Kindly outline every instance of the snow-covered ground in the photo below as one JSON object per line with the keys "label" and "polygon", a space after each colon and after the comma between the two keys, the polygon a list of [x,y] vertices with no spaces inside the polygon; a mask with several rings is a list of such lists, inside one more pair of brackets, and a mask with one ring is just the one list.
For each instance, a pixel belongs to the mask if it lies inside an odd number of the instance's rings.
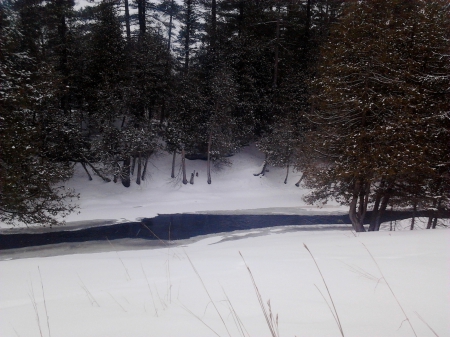
{"label": "snow-covered ground", "polygon": [[290,171],[287,185],[283,183],[285,178],[285,169],[269,167],[269,171],[265,176],[257,177],[252,175],[261,171],[264,156],[252,145],[229,159],[233,165],[212,171],[212,184],[207,184],[206,161],[198,160],[186,160],[188,181],[194,171],[199,174],[194,178],[194,184],[182,185],[181,160],[179,154],[176,159],[176,178],[170,178],[172,161],[172,155],[164,153],[150,159],[148,165],[148,177],[139,186],[133,182],[130,188],[123,187],[121,183],[104,183],[99,177],[93,176],[95,180],[88,182],[86,174],[81,167],[77,167],[75,177],[66,185],[71,188],[75,188],[81,195],[79,214],[74,213],[65,220],[69,222],[97,219],[114,219],[120,221],[132,221],[144,217],[152,217],[158,214],[166,214],[208,211],[230,211],[244,213],[249,210],[253,213],[309,214],[314,211],[321,213],[346,213],[348,208],[332,203],[328,205],[307,205],[301,198],[308,192],[294,185],[301,176],[301,172]]}
{"label": "snow-covered ground", "polygon": [[[315,257],[331,293],[345,336],[415,336],[402,311],[404,310],[418,336],[434,336],[427,324],[440,336],[450,336],[449,265],[449,230],[409,231],[366,233],[354,236],[350,231],[302,231],[291,228],[278,228],[258,235],[258,230],[209,237],[179,245],[164,245],[150,249],[116,251],[9,260],[1,260],[0,315],[0,336],[128,336],[271,336],[249,274],[239,253],[243,256],[253,275],[265,305],[270,299],[273,316],[278,315],[279,336],[340,336],[339,331],[322,293],[329,303],[327,292],[314,262],[302,244],[306,244]],[[365,247],[371,252],[380,268],[380,272]],[[388,283],[395,296],[390,292]]]}
{"label": "snow-covered ground", "polygon": [[[267,312],[269,299],[274,321],[277,314],[279,336],[341,336],[331,311],[332,305],[327,290],[314,261],[304,243],[314,256],[332,297],[345,336],[450,336],[450,245],[448,229],[405,231],[398,230],[408,225],[408,221],[396,224],[396,232],[354,233],[343,226],[279,227],[215,234],[177,242],[162,242],[130,239],[79,244],[63,244],[35,248],[0,251],[0,336],[93,336],[104,337],[179,336],[271,336],[246,264],[250,269]],[[150,175],[142,186],[133,184],[128,190],[119,184],[103,183],[97,176],[90,183],[80,169],[68,186],[75,187],[81,193],[80,214],[73,214],[66,220],[71,224],[92,225],[108,221],[122,221],[168,213],[208,211],[220,212],[309,214],[313,212],[347,212],[346,208],[335,205],[309,206],[302,201],[303,190],[294,186],[301,173],[291,172],[288,184],[283,185],[285,170],[271,168],[265,177],[252,176],[260,170],[263,157],[253,148],[249,148],[232,158],[234,165],[213,173],[211,186],[206,183],[205,161],[187,161],[188,172],[200,172],[193,185],[182,185],[180,179],[170,180],[171,157],[163,154],[149,163]]]}

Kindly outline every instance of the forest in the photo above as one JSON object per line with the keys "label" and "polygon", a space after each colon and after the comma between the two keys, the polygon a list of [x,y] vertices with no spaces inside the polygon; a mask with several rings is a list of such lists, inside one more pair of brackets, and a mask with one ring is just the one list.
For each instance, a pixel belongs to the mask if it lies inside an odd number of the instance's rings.
{"label": "forest", "polygon": [[[267,166],[295,168],[303,173],[300,184],[312,191],[305,199],[310,203],[332,199],[349,206],[349,215],[355,232],[365,231],[366,212],[371,209],[370,232],[379,230],[381,216],[386,209],[399,208],[429,212],[428,228],[434,228],[439,217],[447,217],[450,201],[450,5],[448,0],[104,0],[80,8],[71,0],[2,0],[0,10],[0,219],[6,223],[53,224],[75,209],[76,191],[64,188],[64,182],[72,176],[75,163],[85,168],[87,181],[94,174],[105,181],[129,187],[132,179],[139,185],[147,176],[149,158],[162,151],[173,153],[172,179],[175,173],[175,159],[204,160],[208,170],[207,183],[213,183],[210,167],[228,165],[228,158],[250,143],[255,143],[266,156],[259,175],[264,175]],[[189,182],[183,169],[183,184]]]}

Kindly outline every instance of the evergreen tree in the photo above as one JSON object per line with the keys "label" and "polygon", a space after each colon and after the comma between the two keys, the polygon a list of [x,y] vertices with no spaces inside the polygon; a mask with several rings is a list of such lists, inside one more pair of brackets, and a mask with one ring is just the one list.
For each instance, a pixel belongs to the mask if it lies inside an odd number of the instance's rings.
{"label": "evergreen tree", "polygon": [[[2,4],[0,32],[0,86],[1,90],[0,101],[0,220],[13,225],[19,222],[30,224],[54,225],[59,223],[58,217],[63,217],[74,210],[75,206],[66,200],[77,197],[73,191],[65,189],[63,182],[71,177],[72,171],[69,165],[49,156],[46,140],[46,130],[47,116],[58,103],[56,99],[57,83],[54,69],[39,58],[41,46],[32,44],[33,39],[26,35],[30,32],[29,22],[24,22],[25,16],[21,14],[29,11],[30,3],[22,3],[18,14],[11,9],[12,2],[7,1]],[[35,8],[34,2],[31,6]]]}
{"label": "evergreen tree", "polygon": [[351,3],[331,33],[330,40],[322,50],[322,59],[314,85],[316,93],[312,101],[313,108],[309,117],[315,124],[313,149],[322,155],[322,164],[315,163],[308,172],[309,186],[315,189],[308,201],[332,198],[350,206],[350,218],[356,231],[363,231],[364,218],[369,204],[374,202],[375,218],[370,229],[378,230],[380,214],[395,196],[410,205],[426,199],[428,181],[437,175],[433,172],[448,170],[448,157],[442,144],[431,143],[434,136],[445,139],[449,135],[443,117],[448,106],[448,74],[449,65],[447,52],[449,47],[448,30],[448,7],[443,0],[430,4],[426,1],[378,0]]}

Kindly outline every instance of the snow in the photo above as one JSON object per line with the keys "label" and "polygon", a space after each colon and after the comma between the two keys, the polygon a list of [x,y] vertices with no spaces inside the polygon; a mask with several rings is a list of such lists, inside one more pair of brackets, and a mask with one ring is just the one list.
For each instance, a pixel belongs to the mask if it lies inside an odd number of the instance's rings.
{"label": "snow", "polygon": [[[339,331],[323,298],[315,286],[326,296],[326,290],[312,259],[303,246],[304,242],[314,255],[326,281],[334,302],[346,336],[413,336],[412,331],[387,285],[387,281],[419,336],[433,336],[432,332],[417,314],[441,336],[448,336],[450,329],[449,318],[449,231],[443,230],[366,233],[355,236],[348,231],[308,231],[289,229],[244,236],[240,233],[212,236],[183,243],[137,250],[114,250],[107,252],[1,260],[2,284],[0,291],[0,336],[39,336],[39,325],[43,336],[48,336],[47,317],[52,336],[214,336],[213,329],[219,336],[227,336],[225,325],[232,336],[241,336],[231,314],[230,303],[250,336],[266,336],[270,335],[241,253],[252,272],[264,302],[270,301],[273,313],[278,314],[280,336],[339,336]],[[380,273],[363,244],[375,258],[385,278]],[[222,317],[223,323],[210,301],[208,292]]]}
{"label": "snow", "polygon": [[287,185],[283,183],[286,169],[270,167],[266,175],[257,177],[252,174],[259,172],[264,159],[263,155],[253,145],[243,149],[241,152],[230,158],[232,165],[212,171],[212,184],[207,184],[206,161],[198,160],[186,160],[188,181],[194,169],[199,175],[192,184],[182,185],[181,162],[181,155],[176,156],[176,178],[170,178],[172,155],[164,153],[150,159],[148,165],[149,176],[140,186],[133,182],[130,188],[123,187],[121,183],[106,183],[97,176],[93,176],[94,180],[90,182],[81,166],[77,166],[75,177],[66,186],[74,189],[81,194],[79,214],[74,213],[67,218],[66,222],[85,221],[95,219],[112,219],[122,222],[164,214],[199,212],[234,213],[249,214],[320,214],[327,213],[334,214],[347,213],[347,208],[336,204],[324,205],[308,205],[301,199],[307,191],[294,186],[301,176],[301,172],[291,171]]}
{"label": "snow", "polygon": [[[290,226],[221,233],[174,242],[164,242],[126,239],[101,242],[62,244],[5,251],[0,251],[1,284],[0,291],[0,336],[84,336],[88,337],[193,336],[271,336],[246,265],[250,268],[266,309],[269,299],[273,316],[278,315],[279,336],[341,336],[326,300],[331,305],[326,288],[313,259],[303,244],[311,251],[322,273],[335,305],[345,336],[414,336],[410,323],[418,336],[450,336],[450,272],[450,232],[446,229],[409,231],[408,220],[397,223],[396,230],[357,234],[349,230],[347,226]],[[153,216],[159,213],[198,212],[281,214],[339,213],[347,210],[337,205],[309,206],[302,201],[302,195],[308,192],[294,186],[301,173],[291,172],[288,184],[283,184],[285,170],[271,168],[265,177],[254,177],[264,158],[251,146],[233,157],[233,165],[213,173],[211,186],[206,183],[206,163],[201,161],[187,161],[189,176],[194,169],[200,173],[194,185],[184,185],[169,178],[171,155],[162,155],[149,163],[151,175],[142,186],[133,184],[128,190],[119,184],[105,183],[97,176],[89,183],[84,172],[78,168],[75,178],[67,184],[81,192],[80,214],[73,214],[67,219],[70,225],[96,225]],[[236,316],[245,328],[236,323]]]}

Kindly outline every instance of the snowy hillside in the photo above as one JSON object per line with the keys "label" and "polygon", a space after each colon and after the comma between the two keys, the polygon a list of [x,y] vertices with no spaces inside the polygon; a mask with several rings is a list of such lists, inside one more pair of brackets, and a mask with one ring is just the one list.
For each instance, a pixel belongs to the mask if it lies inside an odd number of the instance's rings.
{"label": "snowy hillside", "polygon": [[148,178],[140,185],[132,184],[131,188],[125,188],[119,183],[106,183],[96,176],[93,181],[88,181],[87,175],[79,165],[73,179],[66,186],[75,189],[81,195],[79,214],[72,214],[65,221],[70,222],[97,219],[109,219],[123,221],[131,221],[144,217],[151,217],[160,214],[166,214],[205,211],[250,210],[255,213],[280,213],[291,214],[315,212],[346,212],[348,207],[343,207],[326,205],[321,208],[317,206],[306,205],[302,198],[306,192],[301,188],[294,186],[301,176],[300,172],[290,172],[287,185],[283,183],[286,173],[285,169],[271,167],[264,177],[257,177],[253,175],[261,170],[264,157],[254,146],[244,148],[241,152],[230,158],[232,165],[212,172],[212,185],[207,184],[206,173],[206,162],[201,160],[186,160],[188,179],[194,171],[199,175],[195,177],[193,185],[189,184],[185,185],[181,184],[180,156],[177,157],[176,170],[177,178],[170,178],[172,155],[165,153],[151,158],[148,165]]}

